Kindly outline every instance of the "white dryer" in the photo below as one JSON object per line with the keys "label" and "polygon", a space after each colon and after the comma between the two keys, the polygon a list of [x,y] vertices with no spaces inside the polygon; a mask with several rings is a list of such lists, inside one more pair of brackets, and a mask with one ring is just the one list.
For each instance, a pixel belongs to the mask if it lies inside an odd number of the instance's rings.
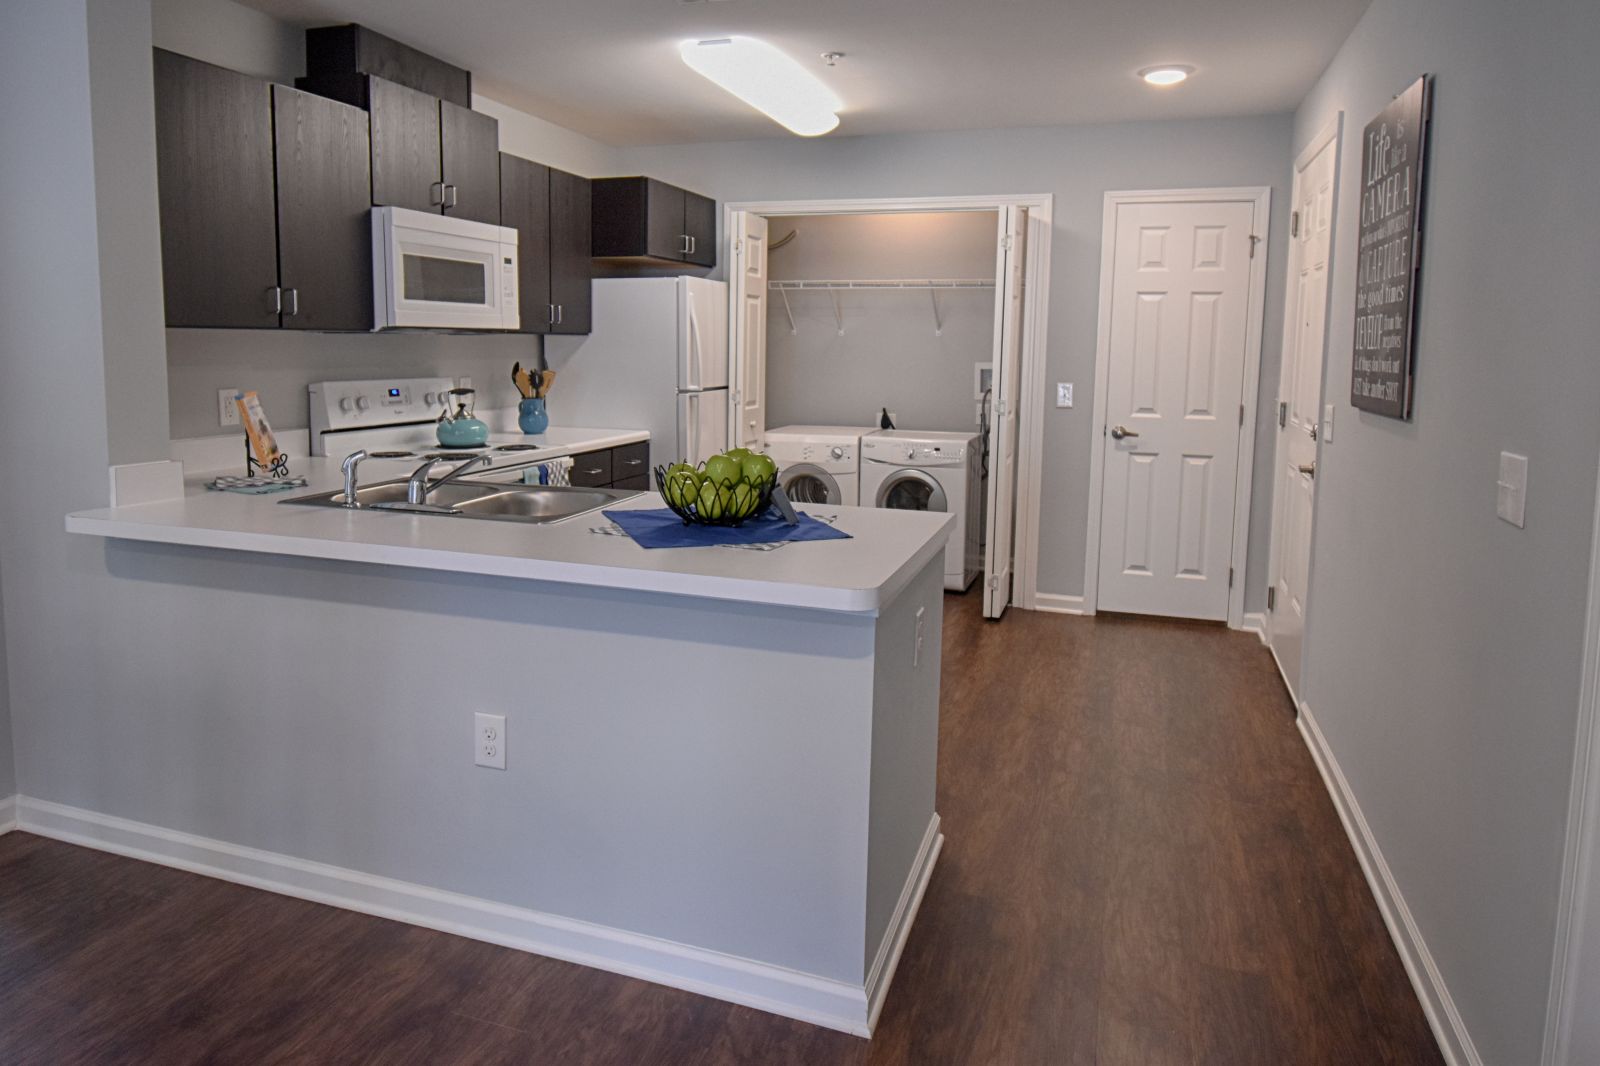
{"label": "white dryer", "polygon": [[779,469],[779,482],[792,502],[856,506],[859,502],[859,461],[862,436],[875,431],[868,427],[845,427],[794,425],[766,431],[765,449]]}
{"label": "white dryer", "polygon": [[874,432],[862,440],[861,504],[867,506],[953,513],[956,520],[945,554],[945,588],[964,592],[981,571],[982,475],[980,437],[974,433],[901,430]]}

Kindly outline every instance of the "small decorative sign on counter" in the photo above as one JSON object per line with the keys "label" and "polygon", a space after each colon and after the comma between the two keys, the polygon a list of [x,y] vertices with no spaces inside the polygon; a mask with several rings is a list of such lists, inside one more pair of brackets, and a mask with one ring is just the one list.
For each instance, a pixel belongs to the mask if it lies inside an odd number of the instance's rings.
{"label": "small decorative sign on counter", "polygon": [[235,400],[246,434],[246,478],[264,475],[279,479],[288,477],[288,455],[280,450],[264,413],[258,394],[253,391],[237,393]]}
{"label": "small decorative sign on counter", "polygon": [[1423,181],[1432,93],[1430,76],[1424,75],[1401,93],[1364,128],[1351,401],[1355,407],[1397,419],[1410,419],[1413,394],[1413,340],[1420,261]]}

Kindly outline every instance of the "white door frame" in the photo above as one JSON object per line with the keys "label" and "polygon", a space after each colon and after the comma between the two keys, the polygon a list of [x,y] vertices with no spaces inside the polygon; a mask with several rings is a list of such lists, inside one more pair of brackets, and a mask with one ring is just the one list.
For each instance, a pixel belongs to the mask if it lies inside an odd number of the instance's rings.
{"label": "white door frame", "polygon": [[1091,434],[1090,487],[1084,579],[1083,614],[1094,614],[1097,610],[1107,391],[1110,362],[1110,331],[1117,208],[1123,204],[1215,202],[1248,202],[1254,206],[1254,236],[1258,237],[1251,267],[1247,311],[1243,402],[1245,414],[1240,430],[1231,562],[1234,576],[1229,593],[1228,627],[1242,629],[1256,422],[1261,358],[1271,194],[1270,187],[1236,187],[1228,188],[1115,191],[1105,193],[1103,220],[1099,308],[1093,400],[1093,425],[1101,429]]}
{"label": "white door frame", "polygon": [[[953,211],[1000,211],[1009,206],[1026,207],[1029,212],[1031,232],[1040,233],[1043,239],[1030,239],[1024,268],[1025,290],[1036,297],[1025,301],[1021,359],[1018,471],[1013,582],[1015,605],[1028,610],[1038,609],[1037,585],[1046,359],[1054,194],[931,197],[729,202],[723,205],[723,235],[732,235],[734,212],[748,212],[769,216],[788,216]],[[723,247],[724,262],[731,262],[731,248]]]}
{"label": "white door frame", "polygon": [[1579,1002],[1584,995],[1593,996],[1595,988],[1580,986],[1584,970],[1595,971],[1596,965],[1583,966],[1585,956],[1600,956],[1600,944],[1591,938],[1600,927],[1600,915],[1588,912],[1587,901],[1591,888],[1600,878],[1600,484],[1598,486],[1592,539],[1583,664],[1556,931],[1542,1055],[1544,1066],[1579,1066],[1573,1061],[1571,1044],[1578,1016],[1593,1009],[1593,1002]]}
{"label": "white door frame", "polygon": [[[1293,196],[1299,176],[1324,147],[1332,142],[1334,179],[1330,221],[1330,244],[1324,296],[1325,312],[1332,304],[1332,285],[1335,273],[1335,238],[1340,219],[1338,205],[1342,158],[1342,131],[1344,112],[1341,108],[1296,157],[1291,170],[1291,211],[1297,210],[1298,198]],[[1284,315],[1281,353],[1291,349],[1296,331],[1294,300],[1295,274],[1299,268],[1291,232],[1291,250],[1285,265]],[[1319,384],[1318,447],[1318,463],[1321,457],[1321,437],[1325,432],[1323,415],[1328,401],[1326,376],[1330,334],[1324,322],[1321,359],[1322,379]],[[1310,574],[1313,568],[1307,564],[1306,614],[1301,635],[1300,676],[1303,691],[1309,639]],[[1272,587],[1278,528],[1276,502],[1269,527],[1268,580]],[[1277,663],[1277,653],[1272,644],[1274,612],[1264,611],[1263,627],[1265,640]],[[1310,549],[1314,552],[1315,524],[1313,520],[1310,532]],[[1313,519],[1315,512],[1315,496],[1313,496]],[[1298,701],[1304,692],[1295,694]],[[1282,396],[1281,379],[1278,394]]]}

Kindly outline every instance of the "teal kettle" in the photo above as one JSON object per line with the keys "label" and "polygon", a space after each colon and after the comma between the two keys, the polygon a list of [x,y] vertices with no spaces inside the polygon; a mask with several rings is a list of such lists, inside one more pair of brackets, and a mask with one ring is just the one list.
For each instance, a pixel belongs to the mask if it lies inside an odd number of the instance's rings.
{"label": "teal kettle", "polygon": [[445,395],[445,405],[436,427],[436,436],[439,444],[444,447],[457,448],[482,446],[488,442],[489,430],[487,424],[474,416],[475,390],[470,388],[453,388]]}

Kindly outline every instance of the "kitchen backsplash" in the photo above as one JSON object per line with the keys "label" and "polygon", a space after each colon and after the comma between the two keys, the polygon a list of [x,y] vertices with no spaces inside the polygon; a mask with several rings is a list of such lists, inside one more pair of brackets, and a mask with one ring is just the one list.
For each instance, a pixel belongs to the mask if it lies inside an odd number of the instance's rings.
{"label": "kitchen backsplash", "polygon": [[534,335],[456,335],[432,333],[323,334],[284,330],[220,330],[170,329],[167,334],[171,435],[174,440],[236,432],[219,425],[217,394],[223,387],[256,390],[274,427],[289,429],[308,426],[307,385],[316,381],[428,376],[470,376],[482,408],[514,407],[519,397],[510,379],[513,362],[536,366],[542,357],[542,338]]}

